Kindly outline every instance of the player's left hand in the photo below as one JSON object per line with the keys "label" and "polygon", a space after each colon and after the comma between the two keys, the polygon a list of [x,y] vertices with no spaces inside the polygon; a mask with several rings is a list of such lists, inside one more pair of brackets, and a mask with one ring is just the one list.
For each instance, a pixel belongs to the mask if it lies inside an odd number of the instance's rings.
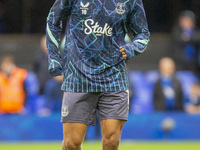
{"label": "player's left hand", "polygon": [[122,56],[125,60],[127,57],[127,55],[125,49],[122,47],[120,47],[120,51],[122,54]]}

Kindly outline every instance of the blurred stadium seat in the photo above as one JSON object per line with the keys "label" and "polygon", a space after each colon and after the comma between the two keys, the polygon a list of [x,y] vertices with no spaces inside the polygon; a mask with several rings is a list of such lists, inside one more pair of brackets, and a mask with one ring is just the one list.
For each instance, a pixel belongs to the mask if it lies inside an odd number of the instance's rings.
{"label": "blurred stadium seat", "polygon": [[37,77],[35,73],[31,71],[30,72],[29,70],[28,75],[26,79],[24,85],[25,83],[26,98],[26,102],[25,106],[26,112],[24,113],[31,113],[35,112],[36,106],[35,108],[36,104],[36,101],[38,97],[39,85],[39,83]]}
{"label": "blurred stadium seat", "polygon": [[[152,70],[145,73],[144,73],[140,71],[131,71],[129,72],[129,76],[130,84],[132,84],[134,88],[134,97],[130,100],[132,100],[132,106],[130,106],[131,110],[131,112],[135,114],[148,113],[153,112],[153,107],[152,103],[153,99],[153,91],[154,85],[157,80],[159,77],[159,72],[155,70]],[[177,77],[180,81],[182,85],[184,94],[184,99],[186,99],[189,95],[191,87],[194,83],[198,81],[198,79],[192,72],[188,71],[177,71],[176,75]]]}
{"label": "blurred stadium seat", "polygon": [[132,106],[130,106],[131,110],[131,112],[135,114],[142,113],[147,113],[152,112],[153,109],[151,95],[149,88],[149,85],[145,76],[142,72],[138,71],[131,71],[130,70],[129,75],[130,84],[132,84],[134,88],[134,97],[130,100],[132,100]]}
{"label": "blurred stadium seat", "polygon": [[181,82],[184,94],[184,96],[186,99],[189,95],[191,88],[194,83],[198,81],[198,79],[192,72],[188,71],[178,71],[176,74],[177,77],[180,81]]}

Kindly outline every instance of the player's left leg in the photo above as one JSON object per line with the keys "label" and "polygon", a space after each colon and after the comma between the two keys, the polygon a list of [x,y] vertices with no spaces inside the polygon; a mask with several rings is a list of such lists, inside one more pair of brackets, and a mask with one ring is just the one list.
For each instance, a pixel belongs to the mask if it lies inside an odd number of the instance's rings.
{"label": "player's left leg", "polygon": [[79,123],[63,123],[63,133],[64,137],[62,145],[62,150],[81,150],[81,145],[84,139],[85,133],[87,129],[87,125]]}
{"label": "player's left leg", "polygon": [[118,148],[121,136],[122,129],[126,120],[128,119],[129,105],[129,96],[128,91],[115,91],[117,92],[112,92],[102,93],[99,95],[98,104],[98,110],[99,116],[101,120],[101,124],[103,140],[103,150],[118,150]]}
{"label": "player's left leg", "polygon": [[125,122],[124,120],[107,119],[103,120],[101,120],[102,134],[103,150],[118,150],[119,145],[121,137],[122,129]]}

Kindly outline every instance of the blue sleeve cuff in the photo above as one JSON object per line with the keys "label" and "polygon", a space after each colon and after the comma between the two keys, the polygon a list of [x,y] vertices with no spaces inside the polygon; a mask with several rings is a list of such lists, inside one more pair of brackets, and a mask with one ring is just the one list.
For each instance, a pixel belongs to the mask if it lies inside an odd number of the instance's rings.
{"label": "blue sleeve cuff", "polygon": [[125,44],[127,45],[121,46],[125,49],[127,56],[127,60],[133,58],[134,56],[134,50],[133,50],[131,45],[129,44]]}
{"label": "blue sleeve cuff", "polygon": [[50,60],[50,62],[48,70],[51,75],[55,77],[56,76],[62,75],[63,74],[63,70],[62,63],[59,62],[55,60]]}

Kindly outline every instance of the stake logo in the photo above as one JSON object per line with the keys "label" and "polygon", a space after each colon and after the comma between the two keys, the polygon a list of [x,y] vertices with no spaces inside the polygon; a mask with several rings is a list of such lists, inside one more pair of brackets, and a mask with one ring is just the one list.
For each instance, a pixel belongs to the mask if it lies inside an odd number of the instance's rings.
{"label": "stake logo", "polygon": [[93,19],[87,19],[86,21],[85,19],[85,24],[86,28],[84,30],[85,34],[89,34],[93,33],[97,35],[95,36],[102,36],[100,35],[105,34],[107,36],[112,36],[112,28],[107,24],[109,23],[105,23],[104,27],[101,27],[98,22],[95,23]]}

